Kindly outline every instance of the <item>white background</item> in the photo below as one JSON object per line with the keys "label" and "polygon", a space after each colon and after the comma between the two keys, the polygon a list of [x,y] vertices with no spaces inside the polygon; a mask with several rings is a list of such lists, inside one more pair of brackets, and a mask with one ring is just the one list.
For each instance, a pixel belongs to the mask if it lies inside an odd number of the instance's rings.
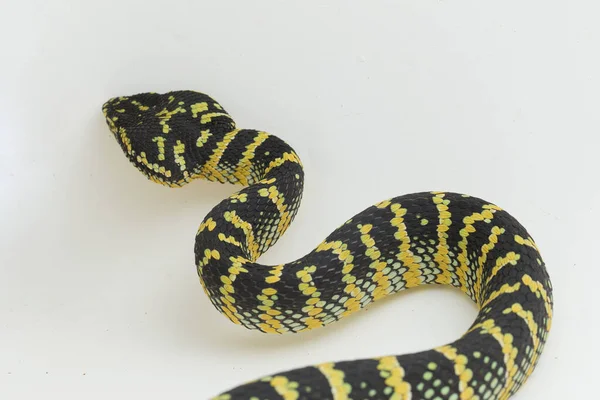
{"label": "white background", "polygon": [[394,296],[325,329],[297,335],[270,336],[246,330],[229,322],[212,307],[199,285],[194,265],[193,242],[198,224],[213,205],[239,188],[199,181],[179,190],[152,184],[128,163],[102,119],[101,103],[113,96],[184,89],[204,91],[222,103],[241,127],[262,129],[286,139],[298,152],[306,166],[306,191],[298,217],[283,239],[261,259],[268,264],[290,261],[308,252],[340,223],[373,203],[391,196],[426,190],[458,191],[484,198],[508,210],[526,226],[542,250],[556,290],[554,327],[538,368],[516,399],[592,398],[597,396],[598,240],[598,153],[600,78],[598,7],[592,1],[299,1],[2,1],[0,24],[0,398],[42,397],[59,399],[162,398],[205,399],[241,382],[285,369],[321,362],[419,351],[454,340],[467,329],[477,311],[467,298],[453,289],[427,288]]}

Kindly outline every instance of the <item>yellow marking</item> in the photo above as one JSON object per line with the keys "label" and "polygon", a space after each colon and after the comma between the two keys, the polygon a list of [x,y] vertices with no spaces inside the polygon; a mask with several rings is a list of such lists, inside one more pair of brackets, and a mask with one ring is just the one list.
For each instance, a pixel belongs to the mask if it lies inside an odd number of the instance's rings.
{"label": "yellow marking", "polygon": [[322,318],[326,315],[321,307],[316,306],[321,302],[320,296],[321,294],[315,286],[311,275],[316,271],[317,267],[313,265],[305,267],[296,273],[296,277],[300,280],[298,287],[302,294],[309,297],[305,302],[306,306],[302,308],[302,312],[306,313],[308,316],[301,319],[302,322],[306,325],[306,329],[300,330],[302,331],[309,330],[323,326]]}
{"label": "yellow marking", "polygon": [[505,383],[502,390],[497,397],[500,399],[507,399],[511,390],[514,385],[514,377],[518,371],[518,367],[515,363],[515,360],[518,354],[518,349],[513,346],[513,336],[509,333],[503,334],[500,327],[496,325],[494,319],[489,319],[481,323],[477,324],[472,327],[469,332],[479,329],[481,333],[491,335],[501,345],[505,367]]}
{"label": "yellow marking", "polygon": [[222,233],[219,233],[218,236],[219,240],[220,240],[223,242],[231,244],[237,247],[241,247],[241,243],[240,243],[232,236],[226,236]]}
{"label": "yellow marking", "polygon": [[184,113],[186,112],[185,108],[179,107],[169,112],[166,108],[156,114],[157,118],[158,116],[160,120],[159,124],[163,126],[162,132],[166,134],[170,132],[170,127],[168,123],[174,114],[175,115],[179,113]]}
{"label": "yellow marking", "polygon": [[291,162],[296,163],[300,165],[302,165],[302,164],[298,156],[293,152],[290,153],[286,152],[280,157],[270,162],[269,166],[265,169],[264,174],[268,174],[271,170],[282,165],[286,162]]}
{"label": "yellow marking", "polygon": [[[263,312],[257,317],[264,322],[257,326],[265,333],[285,333],[289,329],[282,325],[280,321],[274,317],[281,315],[281,312],[273,307],[275,298],[274,296],[277,294],[277,290],[271,286],[263,289],[261,294],[256,297],[262,304],[256,307]],[[274,268],[271,272],[273,275],[278,273],[273,271],[277,268],[280,276],[283,265],[274,267]],[[274,283],[277,281],[271,281],[267,278],[267,283]]]}
{"label": "yellow marking", "polygon": [[548,318],[546,330],[550,331],[551,327],[551,323],[553,315],[551,300],[548,294],[543,285],[539,282],[532,279],[529,275],[525,274],[522,278],[522,281],[538,298],[542,298],[544,302],[546,311]]}
{"label": "yellow marking", "polygon": [[394,356],[378,358],[379,362],[377,369],[381,371],[381,375],[385,380],[385,384],[389,387],[393,388],[393,393],[390,398],[390,400],[411,400],[412,398],[411,386],[409,382],[404,381],[405,371],[400,365],[396,357]]}
{"label": "yellow marking", "polygon": [[165,144],[165,138],[160,136],[156,137],[155,137],[151,140],[156,143],[157,143],[159,153],[158,154],[158,160],[165,160],[165,147],[164,142]]}
{"label": "yellow marking", "polygon": [[383,273],[383,271],[387,266],[387,262],[378,261],[381,256],[380,250],[376,247],[374,239],[368,234],[372,228],[371,224],[366,225],[359,225],[360,232],[362,233],[361,238],[362,243],[367,247],[365,254],[373,261],[369,266],[370,269],[374,269],[376,270],[371,279],[377,286],[371,294],[374,300],[377,300],[388,295],[388,290],[391,286],[388,276]]}
{"label": "yellow marking", "polygon": [[[229,275],[222,275],[220,279],[223,284],[219,289],[221,295],[220,300],[224,305],[220,308],[223,312],[230,320],[236,324],[241,324],[239,319],[243,317],[239,314],[237,314],[237,310],[234,305],[235,301],[233,297],[234,291],[232,284],[240,273],[248,273],[248,270],[242,266],[249,261],[241,257],[230,257],[229,260],[232,264],[228,269]],[[209,252],[212,258],[219,259],[220,256],[215,257],[218,253],[214,254],[216,250],[213,250]],[[206,249],[204,254],[207,254]]]}
{"label": "yellow marking", "polygon": [[459,380],[459,391],[461,400],[474,400],[479,399],[479,396],[474,394],[474,389],[469,384],[473,376],[472,370],[467,367],[468,362],[468,358],[464,355],[458,353],[457,349],[449,345],[436,348],[435,350],[439,352],[449,360],[454,362],[454,371]]}
{"label": "yellow marking", "polygon": [[403,278],[406,282],[406,288],[416,287],[422,283],[423,279],[420,267],[420,257],[416,256],[411,250],[411,242],[403,217],[407,214],[407,209],[402,207],[399,203],[395,203],[390,205],[390,209],[395,215],[390,224],[398,229],[393,236],[402,243],[399,247],[399,252],[396,256],[408,270],[403,274]]}
{"label": "yellow marking", "polygon": [[[155,163],[150,163],[147,159],[146,152],[141,152],[136,158],[137,162],[143,165],[149,169],[157,174],[160,174],[170,178],[171,175],[171,171],[166,169],[162,166]],[[148,172],[147,177],[148,175],[149,179],[157,183],[171,185],[164,181],[162,177],[156,176]]]}
{"label": "yellow marking", "polygon": [[524,310],[520,304],[516,303],[510,308],[508,308],[503,311],[504,314],[508,314],[513,313],[520,317],[526,324],[530,332],[531,337],[533,346],[533,351],[530,359],[529,360],[529,364],[525,374],[525,379],[531,375],[535,366],[535,364],[540,353],[540,341],[538,335],[538,326],[534,319],[533,312]]}
{"label": "yellow marking", "polygon": [[192,104],[191,106],[191,110],[193,118],[197,118],[198,113],[200,113],[204,112],[208,110],[208,104],[205,102],[199,102],[201,103]]}
{"label": "yellow marking", "polygon": [[264,132],[258,132],[254,139],[254,141],[246,147],[246,150],[242,154],[243,158],[239,161],[235,169],[234,174],[242,185],[249,185],[249,179],[252,168],[252,164],[251,160],[255,157],[255,150],[270,136]]}
{"label": "yellow marking", "polygon": [[198,147],[202,147],[203,145],[207,143],[208,140],[212,134],[209,130],[203,130],[200,135],[196,142],[196,146]]}
{"label": "yellow marking", "polygon": [[282,274],[282,271],[284,266],[285,265],[282,264],[275,266],[269,271],[270,275],[265,279],[266,283],[275,283],[279,281]]}
{"label": "yellow marking", "polygon": [[[228,317],[234,324],[241,324],[240,320],[241,314],[237,313],[237,309],[234,305],[236,301],[233,295],[235,292],[233,284],[240,273],[248,273],[247,269],[242,266],[248,261],[240,257],[230,257],[231,265],[228,269],[228,275],[221,275],[220,280],[222,285],[218,288],[221,295],[219,299],[221,303],[220,309],[224,315]],[[203,268],[212,260],[221,260],[221,253],[215,249],[204,249],[203,256],[198,265],[198,269],[200,280],[205,292],[208,296],[208,292],[203,279]],[[203,227],[210,229],[211,223],[205,223]]]}
{"label": "yellow marking", "polygon": [[367,294],[358,286],[354,285],[357,279],[354,275],[350,274],[354,267],[354,257],[348,248],[347,244],[343,243],[340,241],[328,242],[324,241],[316,247],[316,252],[329,251],[338,256],[338,259],[343,262],[342,269],[343,276],[342,280],[346,285],[343,291],[351,297],[342,304],[347,309],[341,315],[345,317],[359,310],[361,306],[360,300]]}
{"label": "yellow marking", "polygon": [[275,184],[267,188],[263,188],[259,189],[258,194],[263,197],[268,197],[271,201],[275,205],[277,209],[279,214],[279,218],[277,222],[276,235],[271,239],[267,239],[264,246],[268,246],[272,240],[276,240],[278,238],[286,231],[289,226],[291,222],[291,213],[287,210],[288,206],[285,203],[285,199],[281,193],[280,194]]}
{"label": "yellow marking", "polygon": [[118,119],[117,115],[111,118],[108,116],[108,110],[105,108],[103,108],[103,114],[108,124],[109,128],[112,133],[116,135],[118,133],[118,129],[115,124],[114,122],[118,120]]}
{"label": "yellow marking", "polygon": [[242,193],[238,192],[230,196],[229,198],[231,202],[238,202],[238,201],[243,203],[247,201],[247,193]]}
{"label": "yellow marking", "polygon": [[185,144],[183,143],[179,140],[177,140],[176,145],[172,147],[174,152],[175,162],[178,166],[179,165],[180,170],[184,172],[184,176],[185,178],[189,177],[189,174],[186,169],[186,165],[185,158],[180,154],[184,154],[185,150]]}
{"label": "yellow marking", "polygon": [[300,397],[297,389],[299,385],[298,382],[291,381],[287,378],[283,376],[276,376],[269,380],[271,385],[279,395],[283,397],[284,400],[296,400]]}
{"label": "yellow marking", "polygon": [[210,399],[211,400],[231,400],[231,395],[227,394],[223,394],[218,396],[217,396]]}
{"label": "yellow marking", "polygon": [[231,274],[229,279],[236,280],[230,277],[242,273],[247,273],[248,271],[247,269],[242,266],[250,261],[242,257],[239,256],[235,257],[230,257],[229,259],[232,264],[231,263],[231,267],[228,268],[228,272]]}
{"label": "yellow marking", "polygon": [[525,239],[519,235],[515,235],[515,240],[518,244],[528,246],[534,249],[539,252],[539,250],[537,246],[531,237],[529,237],[526,239]]}
{"label": "yellow marking", "polygon": [[211,218],[213,217],[209,217],[208,219],[200,224],[197,234],[205,230],[203,229],[208,229],[209,231],[213,231],[216,226],[216,222]]}
{"label": "yellow marking", "polygon": [[218,113],[214,112],[216,113],[210,113],[202,114],[200,121],[202,125],[203,124],[210,123],[212,120],[212,118],[217,117],[223,116],[228,118],[232,118],[226,113]]}
{"label": "yellow marking", "polygon": [[244,233],[246,240],[245,246],[250,256],[250,261],[254,262],[258,257],[258,244],[255,240],[251,224],[245,221],[234,211],[226,211],[224,214],[224,219],[229,222],[230,222],[237,228],[241,229]]}
{"label": "yellow marking", "polygon": [[436,282],[443,284],[450,284],[452,280],[452,275],[450,271],[450,267],[451,263],[447,241],[448,236],[447,232],[452,222],[450,213],[448,210],[449,201],[443,199],[445,194],[440,192],[434,192],[433,202],[435,203],[439,213],[439,219],[437,227],[438,241],[436,254],[434,255],[434,259],[437,263],[442,273],[436,278]]}
{"label": "yellow marking", "polygon": [[142,111],[147,111],[150,107],[142,105],[141,103],[135,100],[133,100],[130,102],[134,105],[138,106],[139,110]]}
{"label": "yellow marking", "polygon": [[521,286],[521,282],[518,282],[513,285],[508,284],[504,284],[501,288],[493,292],[489,295],[487,299],[481,306],[481,308],[483,308],[498,297],[504,294],[514,293],[515,292],[519,290]]}
{"label": "yellow marking", "polygon": [[387,207],[391,204],[391,199],[387,199],[375,204],[375,207],[382,209],[386,208]]}
{"label": "yellow marking", "polygon": [[347,383],[343,381],[345,376],[343,371],[335,369],[335,363],[324,363],[316,366],[319,371],[324,375],[328,382],[332,390],[333,400],[348,400],[351,390],[351,386]]}
{"label": "yellow marking", "polygon": [[126,147],[127,151],[128,154],[132,155],[133,153],[131,142],[126,133],[126,132],[125,128],[119,128],[118,131],[121,141]]}
{"label": "yellow marking", "polygon": [[484,211],[472,213],[471,215],[463,218],[464,227],[459,232],[462,239],[458,244],[458,246],[461,251],[457,257],[459,264],[457,271],[457,276],[458,276],[462,291],[468,294],[472,297],[478,297],[474,287],[470,287],[469,282],[467,282],[467,276],[469,271],[472,271],[469,260],[467,256],[468,252],[467,248],[468,244],[468,238],[470,234],[476,231],[474,224],[480,221],[493,219],[493,213],[484,206]]}
{"label": "yellow marking", "polygon": [[258,318],[264,317],[268,317],[268,319],[261,318],[266,322],[261,323],[257,325],[263,333],[268,333],[273,334],[282,333],[281,330],[286,331],[285,327],[277,320],[271,316],[267,314],[261,314]]}
{"label": "yellow marking", "polygon": [[498,211],[502,211],[502,208],[501,208],[496,205],[492,204],[488,204],[483,206],[484,209],[494,210]]}
{"label": "yellow marking", "polygon": [[235,138],[239,131],[235,130],[224,135],[223,139],[217,144],[217,146],[207,161],[202,167],[202,173],[207,179],[212,180],[216,179],[224,183],[229,180],[219,171],[218,165],[226,149],[231,141]]}
{"label": "yellow marking", "polygon": [[508,252],[505,257],[499,257],[496,261],[496,263],[486,281],[486,284],[490,282],[497,274],[502,268],[509,264],[515,266],[520,258],[520,255],[513,252]]}
{"label": "yellow marking", "polygon": [[478,261],[478,266],[476,276],[476,281],[474,291],[476,297],[476,301],[479,306],[481,303],[481,283],[483,271],[484,266],[487,261],[487,257],[489,253],[495,246],[498,241],[498,237],[505,232],[505,229],[494,226],[491,231],[491,233],[489,236],[489,241],[481,247],[480,254]]}

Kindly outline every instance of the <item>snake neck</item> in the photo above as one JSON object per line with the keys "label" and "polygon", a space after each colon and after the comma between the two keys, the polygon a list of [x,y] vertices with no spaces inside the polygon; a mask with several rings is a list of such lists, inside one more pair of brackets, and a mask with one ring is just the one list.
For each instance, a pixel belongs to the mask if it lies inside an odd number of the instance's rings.
{"label": "snake neck", "polygon": [[[300,159],[289,145],[275,136],[260,131],[240,130],[226,134],[216,149],[202,166],[199,175],[207,180],[249,185],[219,203],[206,215],[197,232],[195,244],[196,266],[203,288],[215,306],[235,323],[243,323],[250,329],[257,324],[242,315],[244,309],[259,312],[252,304],[253,299],[244,296],[244,278],[249,291],[253,291],[257,283],[245,275],[251,267],[253,275],[264,272],[265,284],[274,283],[279,280],[283,265],[269,267],[254,263],[258,258],[278,241],[288,228],[296,216],[302,197],[304,181],[304,172]],[[226,158],[228,150],[238,155],[237,162]],[[271,301],[266,299],[266,308]],[[246,307],[239,303],[248,302]]]}

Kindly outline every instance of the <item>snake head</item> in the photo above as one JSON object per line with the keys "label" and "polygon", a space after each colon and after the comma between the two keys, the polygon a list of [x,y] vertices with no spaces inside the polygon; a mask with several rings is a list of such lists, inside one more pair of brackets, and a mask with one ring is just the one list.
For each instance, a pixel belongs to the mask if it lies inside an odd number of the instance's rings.
{"label": "snake head", "polygon": [[181,186],[190,181],[199,173],[207,157],[208,145],[202,148],[207,141],[215,141],[235,129],[234,121],[221,105],[206,94],[190,91],[175,91],[163,94],[153,93],[142,93],[131,96],[116,97],[105,102],[102,108],[108,126],[127,157],[142,173],[155,182],[170,186]]}

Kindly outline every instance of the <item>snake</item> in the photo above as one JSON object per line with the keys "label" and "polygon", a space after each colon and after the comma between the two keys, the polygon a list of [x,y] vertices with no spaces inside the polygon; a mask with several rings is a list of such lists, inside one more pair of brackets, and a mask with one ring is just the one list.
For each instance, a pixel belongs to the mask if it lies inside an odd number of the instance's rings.
{"label": "snake", "polygon": [[[241,188],[212,207],[199,225],[194,241],[195,264],[201,287],[215,309],[236,325],[268,334],[298,333],[325,327],[395,293],[422,285],[447,285],[465,293],[478,306],[476,318],[460,338],[424,351],[396,355],[392,352],[371,358],[321,362],[263,376],[211,395],[213,400],[324,400],[366,399],[503,400],[512,397],[530,377],[539,362],[551,328],[553,309],[552,283],[536,242],[519,221],[501,207],[477,197],[449,191],[428,191],[401,195],[374,203],[338,226],[309,253],[293,261],[275,265],[259,264],[258,258],[278,242],[295,218],[302,200],[305,177],[303,163],[290,144],[278,137],[260,130],[238,128],[227,110],[209,95],[193,90],[175,90],[163,93],[147,92],[111,98],[102,104],[104,120],[128,160],[150,181],[173,188],[181,187],[198,178],[212,182],[236,184]],[[396,177],[397,172],[378,170]]]}

